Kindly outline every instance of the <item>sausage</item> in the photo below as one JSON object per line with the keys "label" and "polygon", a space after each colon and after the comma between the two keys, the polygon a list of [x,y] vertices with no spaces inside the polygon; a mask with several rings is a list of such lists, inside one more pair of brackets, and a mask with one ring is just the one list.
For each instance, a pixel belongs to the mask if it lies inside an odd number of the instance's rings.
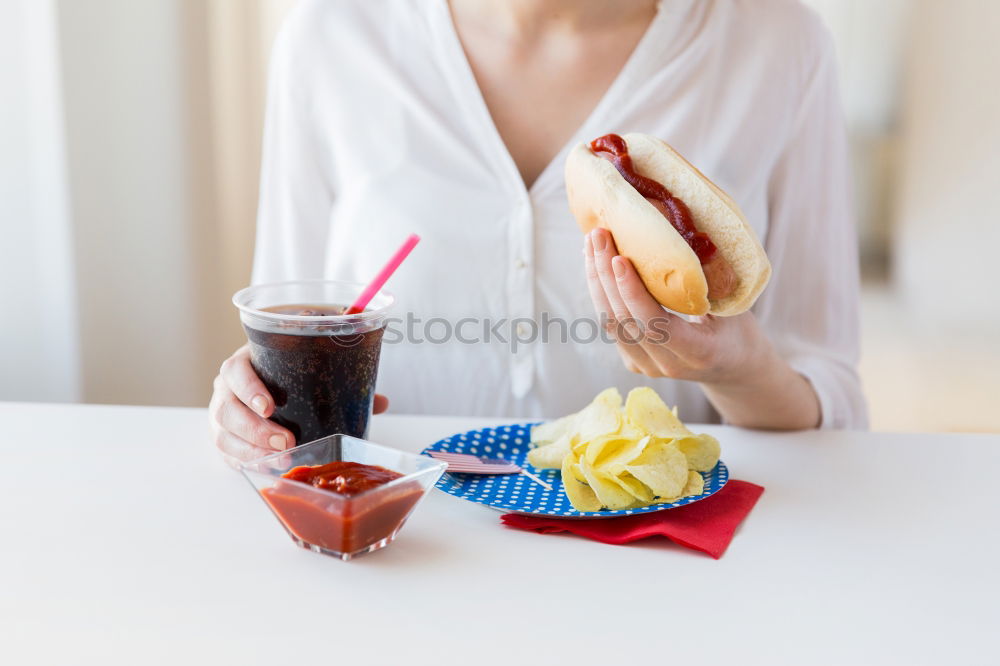
{"label": "sausage", "polygon": [[730,263],[717,251],[708,261],[701,266],[704,273],[708,287],[708,300],[720,300],[729,296],[734,292],[737,285],[737,277]]}

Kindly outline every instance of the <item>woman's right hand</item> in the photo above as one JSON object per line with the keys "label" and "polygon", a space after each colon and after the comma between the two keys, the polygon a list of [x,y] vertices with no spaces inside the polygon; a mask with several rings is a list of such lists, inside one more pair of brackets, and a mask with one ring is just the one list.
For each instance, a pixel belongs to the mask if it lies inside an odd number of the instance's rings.
{"label": "woman's right hand", "polygon": [[214,391],[209,407],[210,420],[214,442],[228,464],[235,467],[237,461],[246,461],[295,446],[295,438],[289,430],[268,419],[275,407],[273,399],[251,365],[248,346],[244,345],[224,361],[214,382]]}

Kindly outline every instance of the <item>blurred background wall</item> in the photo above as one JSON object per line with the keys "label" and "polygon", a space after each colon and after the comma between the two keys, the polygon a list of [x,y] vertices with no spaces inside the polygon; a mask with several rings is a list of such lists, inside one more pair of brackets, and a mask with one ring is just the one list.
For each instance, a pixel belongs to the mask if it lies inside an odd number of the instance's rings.
{"label": "blurred background wall", "polygon": [[[204,405],[218,364],[243,339],[228,296],[249,281],[267,57],[275,32],[295,0],[7,0],[0,4],[0,290],[0,399]],[[1000,45],[992,28],[1000,23],[1000,2],[980,0],[806,0],[828,23],[838,47],[845,111],[851,135],[864,283],[864,380],[872,408],[873,428],[905,430],[1000,430],[1000,299],[994,294],[993,251],[1000,241],[1000,95],[993,64],[1000,60]]]}

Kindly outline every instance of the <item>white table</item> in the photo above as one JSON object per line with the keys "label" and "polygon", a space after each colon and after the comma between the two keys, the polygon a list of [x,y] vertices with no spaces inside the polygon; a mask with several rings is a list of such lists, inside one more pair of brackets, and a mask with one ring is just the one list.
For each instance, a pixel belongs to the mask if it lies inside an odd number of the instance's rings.
{"label": "white table", "polygon": [[[1000,437],[984,435],[822,433],[772,434],[713,427],[734,477],[762,484],[767,489],[721,561],[659,540],[619,548],[564,535],[540,535],[501,527],[498,512],[435,491],[424,501],[391,547],[346,563],[295,547],[243,478],[222,464],[208,442],[205,410],[188,409],[0,404],[0,440],[3,444],[0,567],[0,664],[187,664],[304,663],[301,650],[337,655],[314,663],[347,664],[608,663],[629,664],[996,663],[1000,658]],[[374,421],[372,439],[412,451],[454,432],[492,423],[483,419],[383,416]]]}

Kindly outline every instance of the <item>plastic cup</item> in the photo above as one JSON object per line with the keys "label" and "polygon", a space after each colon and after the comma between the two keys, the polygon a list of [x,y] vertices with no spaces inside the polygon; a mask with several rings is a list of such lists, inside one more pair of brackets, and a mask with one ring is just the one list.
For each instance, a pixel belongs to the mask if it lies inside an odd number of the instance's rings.
{"label": "plastic cup", "polygon": [[[373,298],[364,312],[348,315],[332,313],[345,311],[366,285],[339,281],[300,281],[256,285],[240,290],[233,298],[249,341],[251,364],[273,397],[276,407],[271,420],[289,429],[299,445],[333,434],[343,434],[360,438],[366,437],[373,403],[382,339],[387,321],[387,312],[394,302],[392,294],[381,291]],[[303,314],[306,310],[325,314]]]}

